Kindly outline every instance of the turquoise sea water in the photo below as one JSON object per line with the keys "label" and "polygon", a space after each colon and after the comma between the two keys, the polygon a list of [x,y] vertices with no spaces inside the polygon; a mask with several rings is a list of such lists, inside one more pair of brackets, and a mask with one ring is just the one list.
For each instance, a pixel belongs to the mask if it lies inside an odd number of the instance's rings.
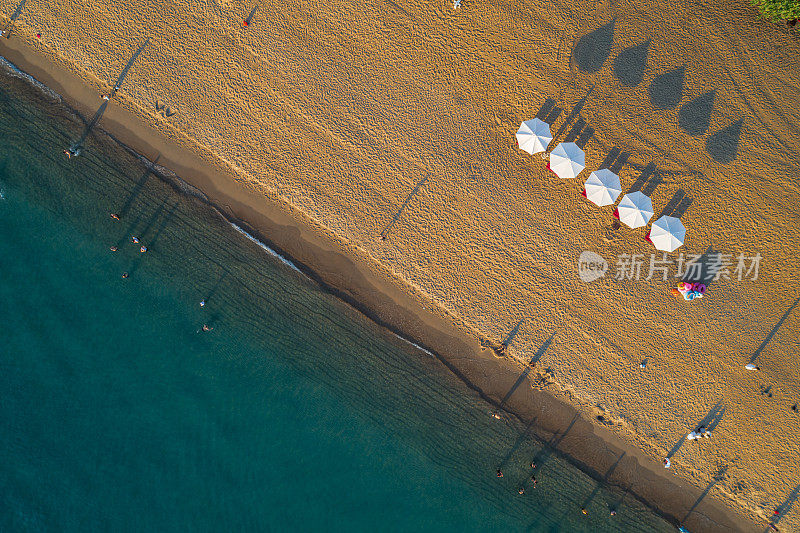
{"label": "turquoise sea water", "polygon": [[[108,140],[91,135],[82,156],[68,161],[60,151],[79,137],[83,126],[56,102],[20,80],[0,73],[0,415],[0,531],[670,531],[674,529],[631,497],[602,486],[523,433],[522,424],[491,419],[489,406],[454,377],[435,359],[382,330],[244,237],[201,202],[180,194],[148,172],[140,161]],[[538,456],[538,487],[520,497],[516,488],[530,477],[530,460]],[[143,255],[130,240],[134,234],[150,249]],[[506,476],[498,480],[493,472],[501,462]],[[204,322],[214,327],[209,333],[197,332]],[[120,223],[109,219],[112,211],[123,214]]]}

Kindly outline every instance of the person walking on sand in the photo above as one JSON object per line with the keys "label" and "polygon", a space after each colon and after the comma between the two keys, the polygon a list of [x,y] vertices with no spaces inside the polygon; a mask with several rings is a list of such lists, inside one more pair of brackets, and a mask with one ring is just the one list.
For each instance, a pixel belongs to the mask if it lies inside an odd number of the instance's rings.
{"label": "person walking on sand", "polygon": [[748,370],[753,370],[757,371],[760,370],[760,367],[752,363],[750,363],[744,366]]}
{"label": "person walking on sand", "polygon": [[663,464],[665,469],[669,469],[671,466],[671,462],[669,458],[668,457],[663,460]]}

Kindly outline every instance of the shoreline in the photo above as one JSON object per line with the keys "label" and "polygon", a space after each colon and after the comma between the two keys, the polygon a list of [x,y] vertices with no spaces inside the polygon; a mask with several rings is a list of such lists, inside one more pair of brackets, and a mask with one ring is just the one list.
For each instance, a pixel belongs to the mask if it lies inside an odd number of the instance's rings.
{"label": "shoreline", "polygon": [[[236,224],[290,261],[327,291],[335,295],[384,328],[435,356],[472,390],[496,408],[519,375],[520,367],[509,359],[500,359],[487,346],[490,341],[470,336],[441,316],[444,312],[434,304],[414,297],[378,266],[369,264],[350,246],[329,235],[280,200],[245,188],[234,174],[223,169],[221,163],[164,136],[127,108],[131,105],[123,100],[121,108],[114,101],[97,127],[123,146],[151,162],[158,153],[158,164],[175,173],[176,177],[201,191],[209,205],[217,209],[227,221]],[[635,483],[632,494],[673,523],[679,520],[699,497],[701,490],[664,475],[663,469],[642,451],[627,444],[620,437],[585,419],[589,414],[584,412],[566,435],[560,435],[578,410],[548,392],[522,386],[503,408],[524,422],[536,417],[536,433],[544,442],[559,434],[558,453],[598,481],[623,451],[628,457],[615,470],[609,482],[622,488]],[[59,67],[20,40],[20,33],[10,41],[2,40],[0,55],[61,96],[64,102],[83,116],[90,115],[101,102],[95,89],[72,73]],[[711,501],[716,497],[710,496],[697,506],[687,523],[692,531],[756,530],[757,526],[732,512],[728,514]],[[588,452],[593,449],[606,451],[598,456]]]}

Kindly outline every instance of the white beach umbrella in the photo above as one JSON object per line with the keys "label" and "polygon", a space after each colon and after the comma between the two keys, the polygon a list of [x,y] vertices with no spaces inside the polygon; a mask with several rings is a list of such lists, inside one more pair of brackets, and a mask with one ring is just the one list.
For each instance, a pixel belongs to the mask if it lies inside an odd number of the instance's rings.
{"label": "white beach umbrella", "polygon": [[575,178],[585,167],[585,155],[583,150],[574,143],[561,143],[550,153],[549,168],[561,178]]}
{"label": "white beach umbrella", "polygon": [[621,201],[617,209],[620,221],[624,223],[631,228],[635,228],[645,226],[653,215],[653,209],[651,199],[640,191],[636,191],[625,195]]}
{"label": "white beach umbrella", "polygon": [[652,226],[649,235],[649,239],[657,249],[668,252],[672,252],[681,246],[684,242],[686,230],[682,223],[678,218],[667,216],[661,216]]}
{"label": "white beach umbrella", "polygon": [[604,168],[591,173],[585,184],[586,197],[598,206],[606,206],[614,203],[621,192],[621,187],[619,177],[607,168]]}
{"label": "white beach umbrella", "polygon": [[523,122],[516,134],[519,148],[531,154],[545,151],[552,140],[552,133],[549,125],[537,118]]}

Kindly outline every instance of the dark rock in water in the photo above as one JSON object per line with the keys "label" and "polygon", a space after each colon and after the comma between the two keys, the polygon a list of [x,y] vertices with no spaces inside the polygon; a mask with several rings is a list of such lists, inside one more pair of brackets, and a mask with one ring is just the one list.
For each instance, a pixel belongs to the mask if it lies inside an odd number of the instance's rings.
{"label": "dark rock in water", "polygon": [[619,53],[615,58],[613,72],[615,76],[623,86],[635,86],[639,84],[643,77],[646,67],[650,43],[650,39],[640,44],[627,48]]}
{"label": "dark rock in water", "polygon": [[736,158],[743,123],[743,119],[739,119],[727,127],[709,136],[706,142],[706,149],[713,159],[722,163],[729,163]]}
{"label": "dark rock in water", "polygon": [[678,116],[678,120],[679,126],[691,135],[698,135],[706,132],[709,126],[715,95],[715,91],[709,91],[699,96],[693,100],[683,105],[679,111]]}
{"label": "dark rock in water", "polygon": [[685,71],[685,66],[682,66],[662,74],[654,78],[650,85],[648,92],[652,103],[656,108],[663,109],[667,109],[675,107],[681,101]]}
{"label": "dark rock in water", "polygon": [[610,54],[611,48],[613,41],[615,20],[611,20],[609,23],[596,29],[590,33],[580,38],[574,48],[573,53],[578,68],[583,71],[591,73],[598,71]]}

